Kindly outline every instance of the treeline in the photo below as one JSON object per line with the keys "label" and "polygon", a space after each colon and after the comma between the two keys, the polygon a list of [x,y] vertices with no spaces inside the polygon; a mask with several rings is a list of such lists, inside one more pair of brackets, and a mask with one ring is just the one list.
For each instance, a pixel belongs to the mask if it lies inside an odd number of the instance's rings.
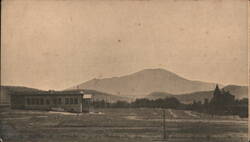
{"label": "treeline", "polygon": [[208,101],[208,99],[205,99],[203,102],[199,101],[193,101],[193,103],[192,104],[188,104],[183,108],[190,110],[206,113],[220,115],[238,115],[241,117],[248,117],[248,99],[246,98],[242,98],[244,99],[236,100],[234,101],[229,104],[215,104]]}
{"label": "treeline", "polygon": [[173,97],[172,98],[158,99],[154,100],[144,99],[137,99],[134,101],[130,103],[125,101],[119,101],[112,103],[105,102],[104,100],[100,101],[97,101],[93,102],[94,107],[99,108],[133,108],[139,108],[143,107],[148,108],[178,108],[183,105],[183,104],[179,102],[179,100]]}
{"label": "treeline", "polygon": [[144,99],[137,99],[133,102],[119,101],[113,103],[105,102],[104,100],[98,101],[93,102],[93,106],[96,108],[170,108],[175,109],[190,110],[205,113],[220,115],[238,115],[241,117],[248,117],[248,100],[247,98],[239,100],[235,100],[232,104],[223,105],[225,104],[215,104],[211,103],[207,98],[203,101],[193,101],[193,103],[189,104],[185,104],[181,103],[177,98],[172,97],[170,98],[151,100],[143,98]]}

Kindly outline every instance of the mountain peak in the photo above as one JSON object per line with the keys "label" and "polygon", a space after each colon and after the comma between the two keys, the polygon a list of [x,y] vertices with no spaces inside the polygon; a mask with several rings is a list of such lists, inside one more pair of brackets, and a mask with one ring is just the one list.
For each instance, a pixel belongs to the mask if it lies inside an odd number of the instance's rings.
{"label": "mountain peak", "polygon": [[83,89],[91,89],[116,95],[125,96],[145,96],[150,93],[153,92],[168,92],[172,94],[177,94],[188,93],[196,91],[205,91],[214,89],[215,84],[213,83],[209,83],[198,81],[191,81],[179,76],[176,74],[167,70],[160,68],[155,68],[151,69],[145,69],[132,74],[126,75],[124,76],[99,79],[94,79],[83,83],[79,85],[77,85],[78,88]]}
{"label": "mountain peak", "polygon": [[165,75],[170,75],[174,76],[184,79],[186,78],[181,77],[178,75],[172,72],[162,68],[152,68],[150,69],[146,69],[139,71],[133,74],[150,74],[154,75],[152,74]]}
{"label": "mountain peak", "polygon": [[138,72],[164,72],[173,73],[165,69],[161,68],[152,68],[148,69],[144,69]]}

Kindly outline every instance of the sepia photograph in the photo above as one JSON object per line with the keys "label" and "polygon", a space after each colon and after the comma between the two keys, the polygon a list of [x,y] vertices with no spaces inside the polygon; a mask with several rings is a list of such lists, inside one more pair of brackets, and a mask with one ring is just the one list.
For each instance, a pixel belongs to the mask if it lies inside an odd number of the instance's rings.
{"label": "sepia photograph", "polygon": [[249,84],[248,67],[249,60],[248,37],[249,30],[248,9],[250,5],[248,0],[1,0],[1,72],[0,105],[0,142],[246,142],[250,141],[248,129],[248,88]]}

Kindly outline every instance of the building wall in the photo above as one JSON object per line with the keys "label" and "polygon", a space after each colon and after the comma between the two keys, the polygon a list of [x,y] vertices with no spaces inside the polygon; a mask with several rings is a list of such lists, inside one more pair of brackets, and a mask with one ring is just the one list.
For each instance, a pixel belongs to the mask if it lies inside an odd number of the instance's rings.
{"label": "building wall", "polygon": [[80,95],[72,95],[54,96],[37,96],[33,95],[35,96],[25,96],[25,109],[29,109],[46,110],[57,110],[75,112],[82,112],[82,96]]}
{"label": "building wall", "polygon": [[0,105],[10,105],[10,96],[6,90],[2,89],[1,88],[0,97]]}
{"label": "building wall", "polygon": [[11,102],[11,108],[14,109],[24,109],[25,107],[25,101],[23,96],[15,95],[11,95],[11,100],[10,98]]}

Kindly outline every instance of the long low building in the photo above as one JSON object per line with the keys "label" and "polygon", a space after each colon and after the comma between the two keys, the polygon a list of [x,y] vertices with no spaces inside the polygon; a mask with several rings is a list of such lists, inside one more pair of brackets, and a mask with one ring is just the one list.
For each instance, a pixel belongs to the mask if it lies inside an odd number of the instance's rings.
{"label": "long low building", "polygon": [[0,107],[3,106],[10,106],[10,96],[7,90],[2,88],[1,86],[0,93]]}
{"label": "long low building", "polygon": [[48,91],[46,92],[33,93],[21,94],[12,94],[10,100],[12,109],[21,109],[42,110],[56,110],[60,111],[79,112],[85,112],[89,111],[89,109],[91,102],[91,97],[84,97],[85,93],[78,91]]}

